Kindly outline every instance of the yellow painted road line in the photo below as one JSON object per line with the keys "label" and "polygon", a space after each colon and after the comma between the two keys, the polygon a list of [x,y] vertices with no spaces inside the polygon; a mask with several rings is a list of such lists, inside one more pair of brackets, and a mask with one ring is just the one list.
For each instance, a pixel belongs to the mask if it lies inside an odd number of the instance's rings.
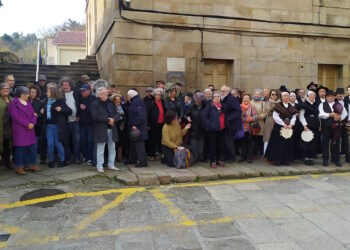
{"label": "yellow painted road line", "polygon": [[121,193],[121,194],[117,196],[115,200],[103,206],[99,209],[97,210],[86,218],[81,221],[75,228],[73,232],[74,233],[68,233],[69,236],[66,238],[70,239],[74,239],[79,238],[80,232],[84,230],[90,225],[92,224],[101,217],[109,211],[109,210],[114,208],[124,201],[124,200],[128,198],[137,192],[136,190],[126,190]]}
{"label": "yellow painted road line", "polygon": [[151,193],[153,196],[155,198],[162,204],[167,207],[167,208],[172,216],[179,220],[181,225],[187,226],[191,226],[196,225],[196,222],[192,220],[179,208],[162,192],[158,189],[154,189],[156,190],[151,190]]}
{"label": "yellow painted road line", "polygon": [[[92,238],[105,237],[114,236],[122,234],[135,233],[139,232],[160,231],[167,229],[175,229],[187,227],[193,227],[199,225],[223,224],[227,223],[231,223],[238,220],[242,219],[257,218],[265,218],[258,214],[244,214],[231,217],[223,217],[214,219],[194,221],[190,224],[184,224],[181,222],[168,223],[160,224],[149,226],[139,226],[133,227],[123,228],[107,231],[99,231],[84,233],[80,234],[78,238],[73,240]],[[20,246],[24,246],[39,245],[48,244],[52,242],[56,242],[63,239],[58,236],[45,236],[41,240],[35,239],[22,239],[21,241],[15,242],[10,247]],[[1,246],[0,244],[0,248],[6,247],[8,245]]]}
{"label": "yellow painted road line", "polygon": [[334,173],[331,175],[336,176],[350,176],[350,172],[345,172],[341,173]]}
{"label": "yellow painted road line", "polygon": [[69,193],[57,195],[42,197],[24,201],[20,201],[11,203],[4,204],[0,204],[0,210],[21,207],[29,205],[33,205],[46,202],[58,200],[67,199],[77,197],[92,197],[106,195],[115,193],[132,192],[132,191],[137,192],[141,192],[146,191],[146,189],[142,187],[138,188],[131,188],[115,189],[105,190],[94,192],[83,192]]}

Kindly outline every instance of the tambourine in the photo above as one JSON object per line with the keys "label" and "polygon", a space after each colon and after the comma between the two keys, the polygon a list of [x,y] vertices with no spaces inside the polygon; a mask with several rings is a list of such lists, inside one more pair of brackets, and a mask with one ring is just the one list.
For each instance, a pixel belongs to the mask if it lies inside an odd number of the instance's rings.
{"label": "tambourine", "polygon": [[280,131],[280,135],[284,138],[286,139],[290,139],[291,138],[293,134],[293,130],[291,129],[289,129],[282,127]]}
{"label": "tambourine", "polygon": [[301,139],[305,142],[309,142],[313,140],[314,138],[314,133],[310,130],[306,130],[308,131],[303,131],[301,134]]}

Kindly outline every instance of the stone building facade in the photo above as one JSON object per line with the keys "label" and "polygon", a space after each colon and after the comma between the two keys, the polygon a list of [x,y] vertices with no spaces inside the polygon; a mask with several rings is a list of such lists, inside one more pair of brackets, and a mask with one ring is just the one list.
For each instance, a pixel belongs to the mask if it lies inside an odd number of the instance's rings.
{"label": "stone building facade", "polygon": [[204,89],[209,83],[218,86],[225,84],[249,91],[257,87],[277,88],[282,84],[292,89],[305,86],[312,81],[334,88],[350,84],[350,0],[198,0],[131,0],[130,9],[118,0],[87,0],[86,15],[87,51],[89,55],[96,55],[101,77],[125,89],[131,86],[141,88],[154,85],[155,80],[184,80],[187,90]]}

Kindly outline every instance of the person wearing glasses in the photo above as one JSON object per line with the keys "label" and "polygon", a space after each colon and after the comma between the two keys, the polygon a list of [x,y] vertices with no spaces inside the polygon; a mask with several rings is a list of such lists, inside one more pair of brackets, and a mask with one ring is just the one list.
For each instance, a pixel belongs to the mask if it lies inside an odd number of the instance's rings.
{"label": "person wearing glasses", "polygon": [[264,156],[266,151],[273,127],[274,122],[273,119],[273,110],[275,105],[280,102],[278,96],[277,90],[273,89],[271,91],[270,89],[269,100],[269,101],[265,103],[266,105],[266,116],[265,120],[263,137],[264,147]]}
{"label": "person wearing glasses", "polygon": [[210,163],[210,168],[216,169],[217,165],[224,166],[223,157],[225,156],[223,155],[225,148],[224,139],[225,119],[225,113],[223,109],[223,106],[221,102],[221,96],[219,91],[215,91],[213,95],[213,101],[206,106],[202,114],[202,121],[204,128],[207,133],[208,139],[208,151]]}
{"label": "person wearing glasses", "polygon": [[7,169],[13,169],[10,158],[11,154],[11,128],[10,117],[8,111],[8,106],[13,99],[10,95],[11,91],[11,86],[7,83],[2,83],[0,86],[0,150],[1,156],[3,163]]}
{"label": "person wearing glasses", "polygon": [[16,173],[20,175],[25,175],[26,173],[24,170],[24,165],[30,165],[28,170],[36,172],[40,170],[37,164],[37,143],[35,133],[35,126],[37,121],[37,117],[31,104],[28,99],[29,97],[29,89],[25,87],[21,86],[16,88],[15,92],[15,96],[14,100],[10,103],[9,108],[9,113],[11,118],[12,128],[13,144],[15,147],[15,158]]}

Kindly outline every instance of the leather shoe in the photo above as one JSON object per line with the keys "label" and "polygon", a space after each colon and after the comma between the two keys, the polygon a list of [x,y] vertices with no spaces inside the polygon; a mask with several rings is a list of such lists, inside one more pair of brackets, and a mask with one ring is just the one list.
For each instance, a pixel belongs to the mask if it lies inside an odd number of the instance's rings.
{"label": "leather shoe", "polygon": [[337,162],[334,164],[338,167],[342,167],[342,166],[341,162]]}

